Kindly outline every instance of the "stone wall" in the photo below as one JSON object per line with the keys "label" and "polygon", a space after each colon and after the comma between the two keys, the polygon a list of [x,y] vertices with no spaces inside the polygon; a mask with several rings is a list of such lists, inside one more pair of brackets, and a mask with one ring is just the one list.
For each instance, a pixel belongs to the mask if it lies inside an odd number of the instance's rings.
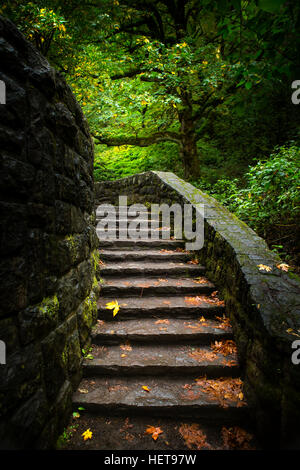
{"label": "stone wall", "polygon": [[[300,336],[300,283],[292,273],[284,272],[276,266],[280,263],[276,255],[269,250],[264,240],[214,199],[170,173],[156,172],[148,172],[112,182],[102,182],[95,185],[95,197],[97,205],[107,200],[118,204],[118,195],[127,195],[129,204],[136,202],[203,203],[205,210],[205,245],[198,253],[198,258],[207,268],[207,276],[215,282],[226,301],[227,311],[230,316],[237,344],[245,382],[245,393],[251,407],[259,436],[265,444],[272,443],[272,449],[277,445],[288,445],[300,447],[300,365],[294,365],[291,360],[293,351],[292,342]],[[258,265],[270,266],[271,271],[260,271]]]}
{"label": "stone wall", "polygon": [[93,146],[86,121],[79,106],[62,76],[50,67],[46,60],[28,43],[11,22],[0,17],[0,79],[6,83],[7,103],[0,106],[1,192],[1,268],[0,339],[6,343],[6,365],[0,365],[0,448],[42,448],[51,446],[69,418],[72,392],[79,382],[81,371],[81,350],[89,340],[89,330],[97,315],[96,296],[97,239],[94,228],[93,161]]}

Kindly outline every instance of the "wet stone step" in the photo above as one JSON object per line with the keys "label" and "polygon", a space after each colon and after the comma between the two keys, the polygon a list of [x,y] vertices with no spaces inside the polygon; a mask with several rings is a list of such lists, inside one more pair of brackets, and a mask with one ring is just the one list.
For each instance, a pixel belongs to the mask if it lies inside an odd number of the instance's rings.
{"label": "wet stone step", "polygon": [[117,224],[121,221],[126,221],[129,223],[128,224],[133,222],[134,221],[140,223],[144,223],[150,225],[152,221],[156,223],[162,220],[160,217],[152,217],[145,215],[133,216],[119,215],[117,213],[115,217],[100,217],[96,216],[96,220],[97,222],[102,221],[106,223],[112,223],[116,222]]}
{"label": "wet stone step", "polygon": [[[218,300],[214,297],[205,295],[197,296],[167,296],[145,297],[124,297],[118,298],[120,309],[117,315],[119,319],[127,319],[139,317],[156,317],[161,318],[162,316],[173,317],[188,316],[196,318],[202,316],[210,318],[214,315],[222,316],[225,310],[223,302]],[[100,297],[98,301],[98,319],[105,320],[112,318],[112,312],[105,307],[107,303],[117,300],[118,296],[114,297]]]}
{"label": "wet stone step", "polygon": [[101,261],[107,261],[111,262],[116,261],[139,260],[144,260],[146,259],[151,261],[160,260],[167,260],[169,259],[173,261],[186,262],[192,258],[192,256],[189,252],[185,252],[173,250],[141,250],[137,251],[127,250],[107,250],[101,249],[99,252]]}
{"label": "wet stone step", "polygon": [[168,249],[170,250],[178,248],[185,248],[185,240],[172,240],[174,239],[166,240],[156,240],[148,238],[136,240],[125,238],[126,239],[108,240],[100,240],[100,248],[106,248],[118,250],[122,248],[123,249],[143,250],[148,249]]}
{"label": "wet stone step", "polygon": [[204,277],[201,276],[196,278],[178,277],[172,278],[168,276],[167,278],[155,277],[145,277],[141,276],[131,277],[118,277],[114,276],[110,277],[105,276],[101,283],[101,290],[102,296],[125,295],[143,296],[163,294],[166,295],[171,294],[175,295],[190,294],[198,295],[203,294],[210,294],[215,290],[215,286]]}
{"label": "wet stone step", "polygon": [[180,275],[192,276],[194,277],[199,276],[204,273],[205,269],[203,266],[190,264],[182,262],[175,262],[167,260],[169,261],[156,262],[146,261],[148,262],[140,261],[127,261],[116,263],[109,263],[101,266],[101,276],[110,275],[125,275],[129,274],[136,275],[141,275],[145,274],[152,275]]}
{"label": "wet stone step", "polygon": [[129,237],[127,238],[135,240],[142,239],[146,239],[148,238],[154,240],[161,240],[159,239],[169,240],[174,234],[174,230],[166,227],[153,230],[147,229],[141,228],[143,229],[136,228],[134,227],[132,232],[125,230],[125,233],[120,233],[118,225],[117,227],[112,229],[112,233],[109,233],[107,229],[104,229],[100,227],[96,227],[96,232],[99,239],[105,240],[107,237],[117,239],[124,237]]}
{"label": "wet stone step", "polygon": [[91,353],[92,358],[83,360],[83,373],[85,377],[104,375],[115,375],[119,376],[124,375],[128,376],[145,375],[160,376],[164,375],[177,376],[197,374],[196,376],[204,375],[208,378],[213,378],[225,376],[232,376],[236,377],[239,371],[237,359],[237,355],[235,352],[225,355],[221,353],[214,352],[214,348],[205,346],[167,345],[129,345],[125,343],[117,346],[112,345],[108,347],[93,345]]}
{"label": "wet stone step", "polygon": [[[197,381],[192,377],[179,378],[167,377],[155,377],[142,376],[138,377],[98,377],[91,379],[83,379],[78,390],[74,395],[73,402],[75,406],[82,407],[86,410],[101,413],[106,413],[131,416],[137,414],[162,416],[187,416],[207,418],[211,421],[219,419],[228,422],[235,422],[248,416],[248,407],[243,398],[241,380],[234,378],[223,378],[211,380],[201,380]],[[148,391],[143,388],[147,387]]]}
{"label": "wet stone step", "polygon": [[97,345],[116,344],[127,342],[159,344],[164,343],[177,343],[209,345],[216,341],[232,339],[232,330],[228,322],[225,318],[219,317],[215,319],[206,319],[202,317],[198,319],[178,319],[174,318],[156,319],[138,319],[123,321],[114,320],[106,322],[99,320],[93,329],[92,334],[92,342]]}

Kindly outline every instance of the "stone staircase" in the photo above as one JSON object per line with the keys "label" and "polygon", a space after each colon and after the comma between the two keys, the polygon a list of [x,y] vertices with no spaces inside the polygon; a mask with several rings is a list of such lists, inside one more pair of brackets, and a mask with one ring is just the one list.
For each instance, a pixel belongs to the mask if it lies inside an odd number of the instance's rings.
{"label": "stone staircase", "polygon": [[[73,398],[74,408],[82,408],[94,416],[145,417],[145,427],[151,417],[171,417],[180,420],[188,418],[214,426],[231,425],[247,422],[248,407],[243,398],[237,354],[224,302],[218,299],[215,286],[204,277],[205,267],[198,264],[193,253],[185,252],[185,241],[170,239],[110,240],[100,241],[101,277],[101,293],[98,303],[98,321],[93,330],[91,357],[84,359],[83,370],[84,378]],[[105,305],[117,299],[120,309],[116,316]]]}

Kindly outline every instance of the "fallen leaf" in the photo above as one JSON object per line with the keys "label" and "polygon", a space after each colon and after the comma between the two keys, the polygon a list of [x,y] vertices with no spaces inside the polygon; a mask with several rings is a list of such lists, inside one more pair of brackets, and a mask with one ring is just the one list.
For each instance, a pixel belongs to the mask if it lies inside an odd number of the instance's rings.
{"label": "fallen leaf", "polygon": [[154,323],[157,324],[168,324],[171,322],[167,319],[160,319],[162,320],[158,320]]}
{"label": "fallen leaf", "polygon": [[216,379],[207,379],[206,376],[195,379],[196,385],[198,387],[200,387],[201,393],[207,394],[210,399],[218,401],[220,405],[224,408],[228,408],[228,401],[232,402],[236,402],[236,406],[245,406],[244,395],[242,390],[243,386],[243,381],[239,378],[223,377]]}
{"label": "fallen leaf", "polygon": [[114,301],[106,303],[106,309],[114,310],[113,311],[113,318],[119,311],[120,307],[117,300]]}
{"label": "fallen leaf", "polygon": [[238,353],[237,352],[237,348],[235,342],[232,340],[227,340],[225,341],[215,341],[211,346],[214,352],[219,353],[225,356]]}
{"label": "fallen leaf", "polygon": [[195,423],[190,425],[188,424],[183,424],[180,426],[178,431],[184,440],[188,448],[191,449],[201,450],[204,447],[211,449],[211,445],[207,443],[205,433],[200,429],[198,424]]}
{"label": "fallen leaf", "polygon": [[88,439],[92,439],[92,437],[93,433],[90,430],[90,428],[88,429],[83,433],[82,434],[83,437],[85,441]]}
{"label": "fallen leaf", "polygon": [[289,265],[285,263],[280,263],[282,264],[278,264],[276,265],[278,269],[281,269],[283,271],[288,272],[290,267]]}
{"label": "fallen leaf", "polygon": [[145,434],[151,434],[152,438],[156,441],[159,435],[163,433],[163,432],[160,427],[148,426],[145,432]]}
{"label": "fallen leaf", "polygon": [[237,426],[228,428],[224,427],[222,429],[222,437],[224,446],[226,449],[249,450],[254,450],[254,446],[250,444],[253,439],[253,436],[245,431],[245,430]]}
{"label": "fallen leaf", "polygon": [[90,392],[86,389],[78,389],[79,392],[85,394]]}
{"label": "fallen leaf", "polygon": [[257,265],[260,271],[264,271],[268,272],[272,271],[272,268],[269,266],[262,264],[258,264],[260,265]]}
{"label": "fallen leaf", "polygon": [[147,392],[150,392],[150,390],[148,386],[142,386],[142,389]]}
{"label": "fallen leaf", "polygon": [[132,349],[131,345],[130,345],[129,341],[126,341],[126,343],[120,345],[120,349],[124,351],[131,351]]}

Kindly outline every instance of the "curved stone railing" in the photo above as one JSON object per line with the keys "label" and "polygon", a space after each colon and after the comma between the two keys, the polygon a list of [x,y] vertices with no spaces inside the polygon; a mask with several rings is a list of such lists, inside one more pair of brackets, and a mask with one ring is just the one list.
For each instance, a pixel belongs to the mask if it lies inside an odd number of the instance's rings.
{"label": "curved stone railing", "polygon": [[[299,425],[300,415],[300,365],[292,363],[292,343],[300,337],[300,283],[293,275],[278,268],[279,258],[269,250],[264,240],[214,199],[171,173],[153,171],[128,177],[117,181],[95,183],[95,199],[97,204],[107,201],[117,204],[119,195],[128,195],[128,204],[139,202],[192,203],[204,203],[205,226],[204,246],[198,253],[198,258],[207,268],[207,276],[216,283],[225,300],[233,327],[245,380],[245,393],[253,412],[259,434],[267,442],[276,439],[283,441],[294,439],[294,446],[300,443]],[[260,270],[259,265],[269,266],[270,270]]]}

